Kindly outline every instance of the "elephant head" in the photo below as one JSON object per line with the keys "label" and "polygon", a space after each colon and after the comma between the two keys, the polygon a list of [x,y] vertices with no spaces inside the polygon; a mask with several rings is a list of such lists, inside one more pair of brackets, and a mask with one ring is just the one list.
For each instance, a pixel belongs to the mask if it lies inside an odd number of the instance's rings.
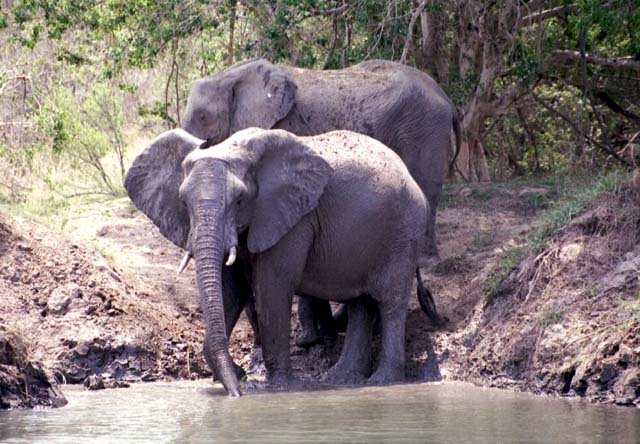
{"label": "elephant head", "polygon": [[247,231],[247,247],[250,253],[260,253],[272,247],[305,215],[316,207],[333,170],[326,161],[298,138],[282,130],[265,131],[254,127],[237,133],[219,145],[206,149],[203,141],[181,130],[172,130],[157,137],[134,161],[126,177],[125,186],[133,203],[157,225],[164,236],[193,255],[196,262],[196,272],[206,330],[206,339],[216,372],[229,394],[239,396],[238,382],[228,350],[222,294],[221,275],[225,255],[229,251],[228,266],[233,262],[239,234]]}
{"label": "elephant head", "polygon": [[196,81],[192,86],[182,127],[188,132],[207,141],[210,146],[219,143],[237,131],[251,127],[269,129],[288,114],[294,103],[297,87],[288,77],[285,71],[265,60],[258,59],[239,63],[219,74]]}

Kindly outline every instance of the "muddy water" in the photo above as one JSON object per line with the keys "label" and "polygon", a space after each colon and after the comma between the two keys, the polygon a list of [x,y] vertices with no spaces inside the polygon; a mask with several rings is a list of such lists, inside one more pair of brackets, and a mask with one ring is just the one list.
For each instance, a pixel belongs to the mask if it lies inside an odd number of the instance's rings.
{"label": "muddy water", "polygon": [[615,407],[599,407],[576,401],[560,400],[457,384],[419,385],[291,393],[254,393],[239,399],[231,399],[223,395],[222,389],[205,381],[193,382],[141,384],[125,389],[88,392],[75,388],[65,389],[70,402],[65,408],[50,410],[0,412],[0,441],[14,443],[161,443],[169,442],[246,443],[322,442],[449,443],[640,443],[640,410]]}

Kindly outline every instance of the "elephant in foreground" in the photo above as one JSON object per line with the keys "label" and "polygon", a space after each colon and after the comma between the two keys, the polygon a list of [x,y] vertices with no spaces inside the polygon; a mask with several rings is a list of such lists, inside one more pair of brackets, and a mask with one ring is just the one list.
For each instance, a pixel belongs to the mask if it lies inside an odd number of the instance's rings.
{"label": "elephant in foreground", "polygon": [[[428,75],[416,69],[390,61],[367,61],[346,69],[321,71],[301,69],[272,64],[265,59],[255,59],[236,64],[222,73],[196,81],[192,86],[182,126],[186,131],[212,145],[219,143],[237,131],[248,127],[281,128],[300,136],[316,135],[335,130],[348,130],[367,135],[382,142],[398,154],[425,195],[430,206],[422,250],[419,254],[421,265],[431,265],[438,258],[435,229],[436,212],[441,189],[449,167],[448,158],[452,128],[456,137],[456,157],[460,148],[460,132],[457,111],[439,85]],[[318,343],[335,332],[328,304],[301,297],[298,307],[302,331],[297,340],[298,345],[305,347]]]}
{"label": "elephant in foreground", "polygon": [[[341,356],[327,377],[336,382],[367,378],[370,383],[387,383],[404,379],[405,320],[415,272],[418,276],[417,260],[429,211],[428,202],[398,156],[376,140],[353,132],[339,131],[312,137],[298,137],[285,131],[252,128],[239,132],[216,146],[208,148],[206,142],[178,129],[161,134],[134,160],[124,184],[134,204],[156,224],[164,236],[193,255],[206,330],[205,352],[229,395],[240,396],[238,377],[228,350],[228,336],[246,300],[247,286],[254,292],[268,382],[287,385],[291,370],[289,348],[291,303],[294,293],[348,303],[349,324]],[[380,359],[376,370],[371,374],[371,333],[375,306],[380,311],[382,334]]]}

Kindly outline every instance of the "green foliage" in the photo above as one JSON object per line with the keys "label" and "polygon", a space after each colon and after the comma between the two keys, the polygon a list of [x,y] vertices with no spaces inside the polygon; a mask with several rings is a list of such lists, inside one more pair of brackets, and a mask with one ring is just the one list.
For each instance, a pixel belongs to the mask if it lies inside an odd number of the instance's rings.
{"label": "green foliage", "polygon": [[56,159],[64,158],[73,167],[87,173],[101,190],[110,194],[119,195],[123,193],[121,181],[114,181],[104,163],[103,157],[109,153],[115,154],[120,167],[120,175],[124,176],[124,139],[122,133],[124,118],[121,106],[122,100],[113,88],[104,83],[93,83],[90,90],[85,91],[84,95],[76,96],[70,88],[60,85],[48,96],[35,116],[35,120],[45,136],[51,141],[51,148]]}
{"label": "green foliage", "polygon": [[504,282],[513,270],[517,268],[524,256],[524,248],[515,247],[506,250],[500,253],[497,267],[484,282],[482,287],[482,291],[485,297],[485,306],[494,301],[496,297],[500,295]]}
{"label": "green foliage", "polygon": [[562,181],[562,193],[559,198],[539,220],[529,234],[528,243],[530,249],[535,253],[542,251],[554,234],[568,223],[585,209],[587,205],[601,197],[604,193],[611,192],[617,188],[629,175],[616,170],[594,178],[590,176],[563,176]]}
{"label": "green foliage", "polygon": [[218,13],[223,16],[227,10],[224,5],[211,11],[209,6],[215,2],[206,0],[161,0],[152,2],[145,0],[126,1],[120,0],[104,1],[44,0],[17,0],[12,12],[17,31],[15,38],[32,49],[46,30],[46,38],[64,43],[66,34],[73,33],[75,43],[73,50],[67,48],[68,53],[77,61],[99,57],[105,64],[105,76],[112,77],[126,67],[148,68],[154,65],[159,55],[176,41],[189,37],[205,29],[215,29],[219,26]]}

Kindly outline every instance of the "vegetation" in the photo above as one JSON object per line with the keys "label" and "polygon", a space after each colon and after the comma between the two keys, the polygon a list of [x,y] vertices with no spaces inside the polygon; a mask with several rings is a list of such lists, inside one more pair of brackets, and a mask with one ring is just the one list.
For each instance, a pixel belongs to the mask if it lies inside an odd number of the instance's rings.
{"label": "vegetation", "polygon": [[634,166],[640,137],[640,0],[506,0],[498,2],[483,0],[345,0],[262,1],[248,0],[127,1],[11,0],[0,5],[0,168],[7,172],[0,180],[0,201],[11,205],[37,199],[63,199],[122,194],[121,178],[128,162],[127,152],[163,129],[179,126],[192,80],[219,71],[240,60],[260,56],[276,62],[317,69],[342,68],[370,58],[392,59],[430,73],[445,89],[460,111],[463,133],[463,149],[454,174],[463,181],[569,174],[576,170],[601,172]]}
{"label": "vegetation", "polygon": [[523,257],[525,252],[523,248],[516,248],[518,247],[505,250],[499,256],[499,260],[497,269],[493,271],[483,284],[482,290],[485,297],[485,306],[491,304],[500,293],[502,290],[504,282],[514,269],[516,269]]}

